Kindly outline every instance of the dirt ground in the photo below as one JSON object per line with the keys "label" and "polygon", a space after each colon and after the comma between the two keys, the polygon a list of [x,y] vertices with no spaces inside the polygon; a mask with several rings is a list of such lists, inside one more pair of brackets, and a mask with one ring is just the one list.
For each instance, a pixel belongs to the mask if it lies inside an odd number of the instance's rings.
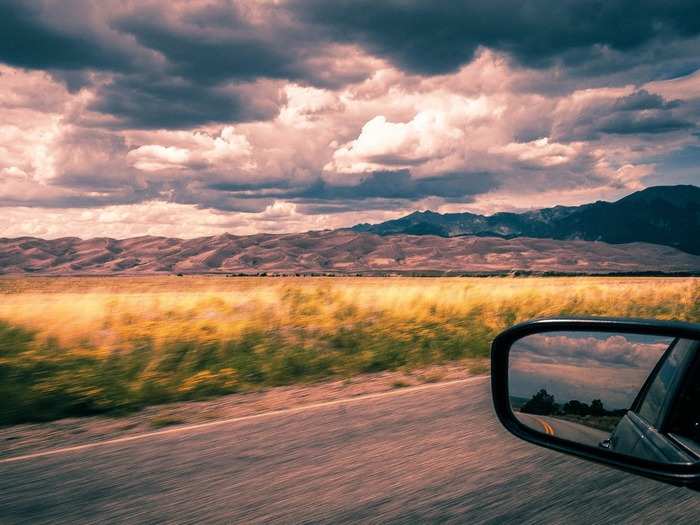
{"label": "dirt ground", "polygon": [[320,383],[271,388],[254,392],[238,393],[203,401],[183,402],[147,407],[140,411],[116,417],[102,416],[70,418],[44,423],[14,425],[0,428],[0,458],[9,457],[69,446],[75,446],[183,425],[203,423],[258,414],[273,411],[300,407],[307,405],[349,398],[431,383],[452,381],[488,373],[488,361],[483,359],[474,359],[455,364],[441,365],[418,370],[386,372]]}

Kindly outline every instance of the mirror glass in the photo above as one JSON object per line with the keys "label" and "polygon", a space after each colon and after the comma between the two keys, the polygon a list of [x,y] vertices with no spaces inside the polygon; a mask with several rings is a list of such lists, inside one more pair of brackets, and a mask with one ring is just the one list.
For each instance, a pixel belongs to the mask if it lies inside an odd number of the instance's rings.
{"label": "mirror glass", "polygon": [[614,452],[665,463],[685,463],[697,461],[700,456],[700,379],[698,341],[632,333],[557,331],[530,335],[513,342],[509,356],[509,393],[512,412],[519,421],[535,431],[592,447],[600,447]]}

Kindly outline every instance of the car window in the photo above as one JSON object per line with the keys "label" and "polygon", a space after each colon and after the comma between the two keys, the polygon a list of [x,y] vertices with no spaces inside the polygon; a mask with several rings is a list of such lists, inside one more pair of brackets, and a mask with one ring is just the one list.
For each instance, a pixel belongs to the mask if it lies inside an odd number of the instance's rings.
{"label": "car window", "polygon": [[673,398],[673,394],[681,381],[686,362],[692,355],[692,349],[695,341],[682,339],[677,341],[673,348],[653,379],[637,411],[638,415],[655,428],[660,428]]}
{"label": "car window", "polygon": [[683,380],[683,386],[672,410],[667,426],[669,432],[673,433],[675,438],[681,441],[684,446],[690,449],[700,457],[700,341],[695,341],[694,349],[692,358],[693,362]]}

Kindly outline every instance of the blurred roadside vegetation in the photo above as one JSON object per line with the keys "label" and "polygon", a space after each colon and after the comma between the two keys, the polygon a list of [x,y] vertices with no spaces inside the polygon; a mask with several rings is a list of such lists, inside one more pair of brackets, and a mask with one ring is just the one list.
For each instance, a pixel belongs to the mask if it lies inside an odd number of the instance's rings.
{"label": "blurred roadside vegetation", "polygon": [[700,278],[622,278],[614,277],[514,278],[247,278],[155,276],[151,277],[53,278],[1,278],[0,287],[0,424],[50,420],[64,417],[106,413],[117,415],[149,405],[216,396],[240,391],[390,370],[409,369],[449,362],[479,362],[482,370],[492,338],[501,330],[517,322],[541,316],[568,315],[602,315],[700,321]]}

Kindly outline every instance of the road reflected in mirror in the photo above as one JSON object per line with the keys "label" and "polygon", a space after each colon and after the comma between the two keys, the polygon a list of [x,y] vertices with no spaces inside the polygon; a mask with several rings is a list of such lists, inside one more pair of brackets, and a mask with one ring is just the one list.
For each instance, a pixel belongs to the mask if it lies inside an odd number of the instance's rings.
{"label": "road reflected in mirror", "polygon": [[512,411],[521,423],[543,434],[594,447],[603,448],[619,453],[666,463],[683,463],[695,461],[700,436],[696,435],[700,416],[697,408],[688,410],[684,405],[697,407],[697,398],[688,401],[689,390],[683,386],[699,376],[696,355],[697,341],[647,335],[593,332],[562,331],[529,335],[515,342],[511,347],[509,359],[509,394]]}

